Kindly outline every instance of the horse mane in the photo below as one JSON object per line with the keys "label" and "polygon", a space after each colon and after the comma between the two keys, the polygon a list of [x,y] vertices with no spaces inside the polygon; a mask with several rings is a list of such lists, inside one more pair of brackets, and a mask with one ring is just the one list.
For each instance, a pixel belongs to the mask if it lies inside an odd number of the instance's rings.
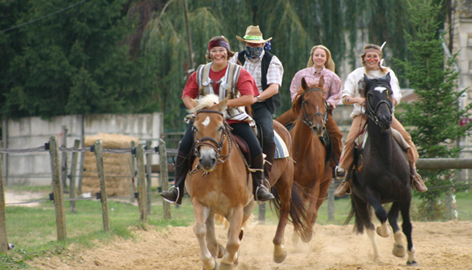
{"label": "horse mane", "polygon": [[220,103],[219,98],[217,95],[213,94],[209,94],[200,98],[198,102],[198,105],[193,108],[194,109],[188,110],[192,113],[195,113],[199,111],[204,109],[208,109],[212,107],[216,104],[218,104]]}

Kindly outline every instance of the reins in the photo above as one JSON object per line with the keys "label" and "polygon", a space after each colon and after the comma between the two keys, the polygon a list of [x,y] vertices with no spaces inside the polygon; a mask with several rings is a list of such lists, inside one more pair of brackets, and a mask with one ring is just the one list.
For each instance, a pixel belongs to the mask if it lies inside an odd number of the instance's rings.
{"label": "reins", "polygon": [[[302,110],[304,115],[304,119],[302,119],[299,115],[299,119],[310,128],[313,126],[313,122],[312,121],[314,117],[318,115],[322,115],[324,120],[323,123],[325,125],[328,119],[328,106],[325,100],[325,106],[326,110],[324,114],[320,112],[317,112],[315,113],[309,118],[306,111],[305,104],[306,103],[302,102]],[[324,90],[319,88],[310,88],[303,93],[301,98],[303,99],[305,94],[312,91],[318,91],[324,93]]]}

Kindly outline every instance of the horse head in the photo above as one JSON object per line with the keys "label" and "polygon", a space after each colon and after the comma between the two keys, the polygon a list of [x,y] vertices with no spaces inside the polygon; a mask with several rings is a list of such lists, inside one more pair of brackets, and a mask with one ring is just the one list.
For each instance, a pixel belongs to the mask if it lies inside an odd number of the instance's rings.
{"label": "horse head", "polygon": [[392,116],[393,112],[393,92],[391,88],[390,81],[390,73],[380,78],[370,79],[364,74],[365,89],[366,107],[366,114],[374,123],[380,127],[383,132],[389,129],[393,118]]}
{"label": "horse head", "polygon": [[229,98],[225,99],[220,103],[217,95],[207,95],[200,100],[199,105],[192,110],[196,115],[195,120],[193,125],[194,137],[195,156],[199,158],[199,164],[203,171],[210,172],[214,170],[216,165],[222,162],[221,157],[221,152],[227,136],[229,127],[225,120],[226,105]]}
{"label": "horse head", "polygon": [[329,110],[325,99],[324,80],[322,76],[316,85],[308,85],[304,77],[302,79],[301,84],[301,88],[298,92],[298,94],[293,103],[292,108],[294,115],[298,115],[298,118],[311,129],[313,135],[321,137],[326,129],[325,124],[328,119]]}

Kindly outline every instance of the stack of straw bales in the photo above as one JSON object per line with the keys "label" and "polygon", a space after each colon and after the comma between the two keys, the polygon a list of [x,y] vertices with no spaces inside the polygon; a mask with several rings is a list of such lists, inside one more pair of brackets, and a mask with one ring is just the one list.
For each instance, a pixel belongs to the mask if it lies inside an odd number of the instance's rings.
{"label": "stack of straw bales", "polygon": [[[131,178],[132,176],[130,159],[133,157],[131,153],[125,154],[103,153],[103,160],[106,182],[107,196],[129,196],[130,192]],[[112,134],[98,133],[97,135],[85,137],[85,146],[88,147],[95,144],[96,140],[102,140],[102,149],[110,149],[131,148],[131,143],[133,140],[137,146],[138,142],[138,138],[128,136],[119,134]],[[84,193],[91,192],[93,197],[98,192],[100,192],[100,183],[98,175],[95,153],[90,152],[86,152],[84,159],[84,170],[82,186],[82,190]]]}

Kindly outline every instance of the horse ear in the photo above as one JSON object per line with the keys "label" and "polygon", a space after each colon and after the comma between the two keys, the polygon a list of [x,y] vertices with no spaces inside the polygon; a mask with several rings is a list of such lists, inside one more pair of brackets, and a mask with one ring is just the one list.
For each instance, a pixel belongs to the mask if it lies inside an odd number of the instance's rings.
{"label": "horse ear", "polygon": [[370,80],[366,74],[364,74],[364,81],[366,85],[367,85]]}
{"label": "horse ear", "polygon": [[303,77],[301,81],[301,85],[302,89],[306,90],[308,87],[307,83],[304,77]]}
{"label": "horse ear", "polygon": [[226,109],[226,105],[230,97],[228,96],[218,104],[217,110],[221,112],[222,112]]}
{"label": "horse ear", "polygon": [[390,72],[389,72],[385,75],[385,79],[389,84],[391,80]]}
{"label": "horse ear", "polygon": [[322,89],[324,89],[324,83],[325,85],[324,76],[321,76],[318,83],[318,87]]}

